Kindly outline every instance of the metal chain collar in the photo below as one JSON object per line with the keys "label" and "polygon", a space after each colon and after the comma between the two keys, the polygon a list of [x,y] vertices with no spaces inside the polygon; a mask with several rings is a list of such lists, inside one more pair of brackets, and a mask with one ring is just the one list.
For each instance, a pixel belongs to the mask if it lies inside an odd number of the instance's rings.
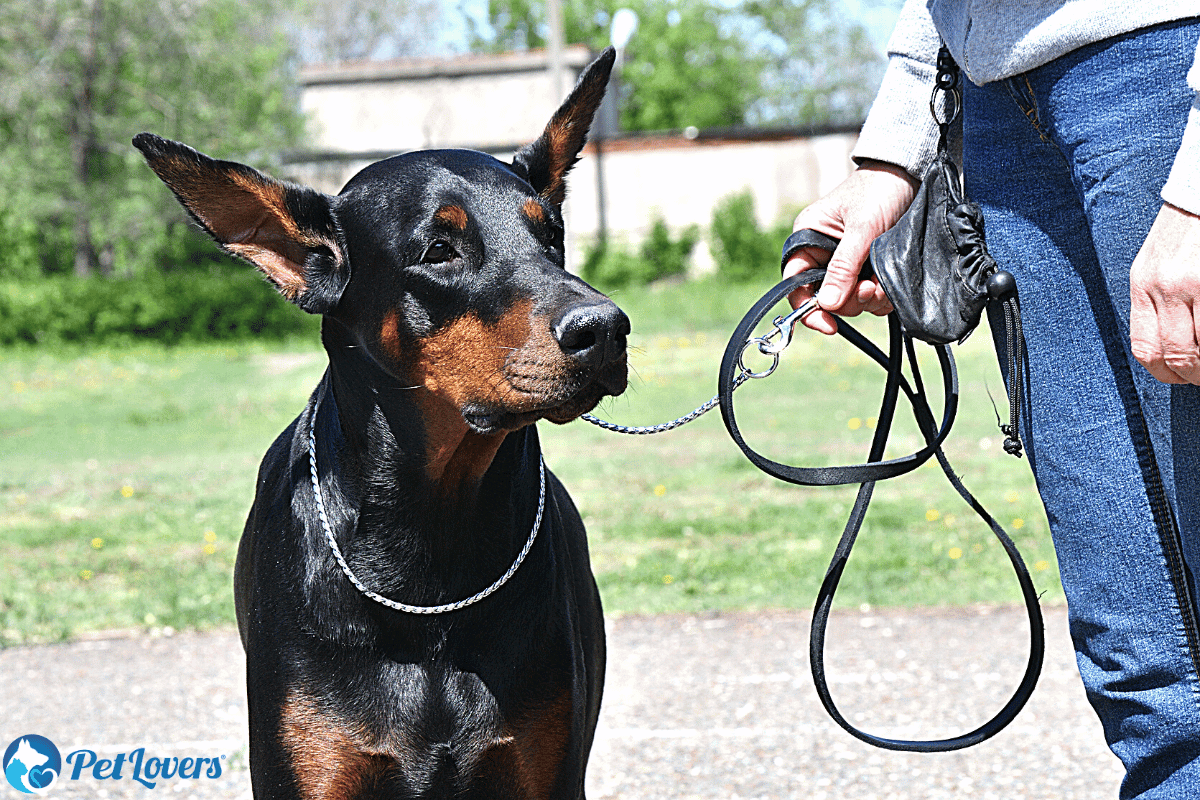
{"label": "metal chain collar", "polygon": [[434,606],[419,606],[400,603],[370,590],[358,579],[347,563],[337,543],[327,516],[319,481],[316,454],[315,423],[320,404],[320,397],[314,404],[309,430],[308,454],[312,484],[319,517],[326,540],[337,562],[345,576],[363,595],[391,609],[411,614],[434,615],[455,611],[472,605],[486,598],[501,588],[515,573],[531,550],[541,526],[545,504],[546,485],[544,460],[539,456],[539,479],[540,483],[537,513],[530,533],[524,546],[509,569],[489,587],[465,599],[452,603]]}
{"label": "metal chain collar", "polygon": [[[769,377],[778,368],[781,353],[790,345],[796,324],[819,308],[814,298],[809,298],[787,315],[777,316],[773,321],[773,329],[762,336],[747,339],[738,358],[739,374],[734,378],[732,390],[736,390],[749,380]],[[669,422],[651,426],[625,426],[600,419],[590,414],[581,415],[581,419],[605,430],[628,435],[647,435],[666,432],[690,423],[719,405],[719,396],[715,396],[688,414]],[[743,360],[745,353],[754,344],[761,354],[772,358],[772,362],[766,369],[756,372],[747,368]]]}

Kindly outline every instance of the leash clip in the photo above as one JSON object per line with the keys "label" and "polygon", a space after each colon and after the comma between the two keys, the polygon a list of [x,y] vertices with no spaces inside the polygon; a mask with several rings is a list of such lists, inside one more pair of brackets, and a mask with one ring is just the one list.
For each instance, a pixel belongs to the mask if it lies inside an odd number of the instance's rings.
{"label": "leash clip", "polygon": [[[774,320],[774,328],[762,336],[749,339],[743,347],[738,359],[738,364],[743,374],[749,378],[764,378],[770,376],[778,366],[781,354],[791,344],[796,324],[819,308],[815,298],[809,298],[798,307],[786,315],[777,316]],[[773,359],[771,365],[764,370],[756,372],[747,368],[743,361],[744,352],[752,345],[756,345],[760,353]]]}

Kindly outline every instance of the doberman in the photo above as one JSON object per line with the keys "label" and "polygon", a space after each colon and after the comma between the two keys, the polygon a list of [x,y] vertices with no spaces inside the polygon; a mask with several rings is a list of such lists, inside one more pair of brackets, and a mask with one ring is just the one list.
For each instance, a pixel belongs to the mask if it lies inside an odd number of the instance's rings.
{"label": "doberman", "polygon": [[[359,172],[336,197],[274,180],[245,165],[211,159],[182,144],[141,133],[133,142],[198,224],[226,250],[257,266],[285,297],[309,312],[322,314],[322,339],[330,364],[306,408],[269,449],[259,471],[256,496],[240,544],[235,573],[236,611],[247,660],[252,785],[258,798],[580,798],[599,709],[605,662],[603,622],[581,518],[564,488],[543,466],[535,421],[568,422],[626,388],[628,318],[609,299],[564,270],[564,177],[578,159],[615,58],[611,49],[592,62],[538,139],[505,163],[483,153],[461,150],[415,151],[380,161]],[[457,603],[486,588],[495,592],[470,604]]]}

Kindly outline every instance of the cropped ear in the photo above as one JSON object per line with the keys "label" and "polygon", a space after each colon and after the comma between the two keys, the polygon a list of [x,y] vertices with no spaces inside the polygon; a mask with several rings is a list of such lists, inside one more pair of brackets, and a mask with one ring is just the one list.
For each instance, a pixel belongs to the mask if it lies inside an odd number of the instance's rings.
{"label": "cropped ear", "polygon": [[578,156],[584,145],[595,114],[603,99],[616,54],[614,48],[608,47],[582,73],[575,87],[549,122],[540,138],[517,153],[512,165],[523,174],[541,197],[556,205],[561,205],[566,195],[565,176],[578,160]]}
{"label": "cropped ear", "polygon": [[242,164],[210,158],[181,143],[142,133],[132,140],[153,171],[170,188],[193,219],[205,229],[224,250],[253,264],[273,283],[284,297],[311,313],[326,313],[334,308],[349,278],[349,261],[330,198],[314,190],[278,181]]}

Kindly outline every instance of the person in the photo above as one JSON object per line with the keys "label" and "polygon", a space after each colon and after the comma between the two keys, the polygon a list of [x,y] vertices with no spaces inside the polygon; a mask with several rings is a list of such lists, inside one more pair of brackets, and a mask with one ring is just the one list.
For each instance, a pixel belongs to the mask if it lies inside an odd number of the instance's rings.
{"label": "person", "polygon": [[[983,208],[988,249],[999,265],[1017,277],[1027,351],[1021,431],[1055,544],[1079,671],[1110,746],[1125,766],[1121,798],[1200,798],[1200,629],[1195,576],[1200,564],[1200,128],[1200,0],[906,0],[889,44],[889,66],[853,154],[857,167],[843,183],[798,214],[795,229],[810,228],[842,240],[834,253],[805,249],[785,264],[785,276],[828,262],[828,275],[815,297],[821,310],[804,321],[813,330],[834,332],[833,314],[886,313],[891,307],[878,284],[857,278],[871,241],[902,216],[935,152],[937,129],[929,110],[937,53],[943,41],[964,73],[961,162],[967,196]],[[798,290],[791,300],[797,306],[809,290]]]}

